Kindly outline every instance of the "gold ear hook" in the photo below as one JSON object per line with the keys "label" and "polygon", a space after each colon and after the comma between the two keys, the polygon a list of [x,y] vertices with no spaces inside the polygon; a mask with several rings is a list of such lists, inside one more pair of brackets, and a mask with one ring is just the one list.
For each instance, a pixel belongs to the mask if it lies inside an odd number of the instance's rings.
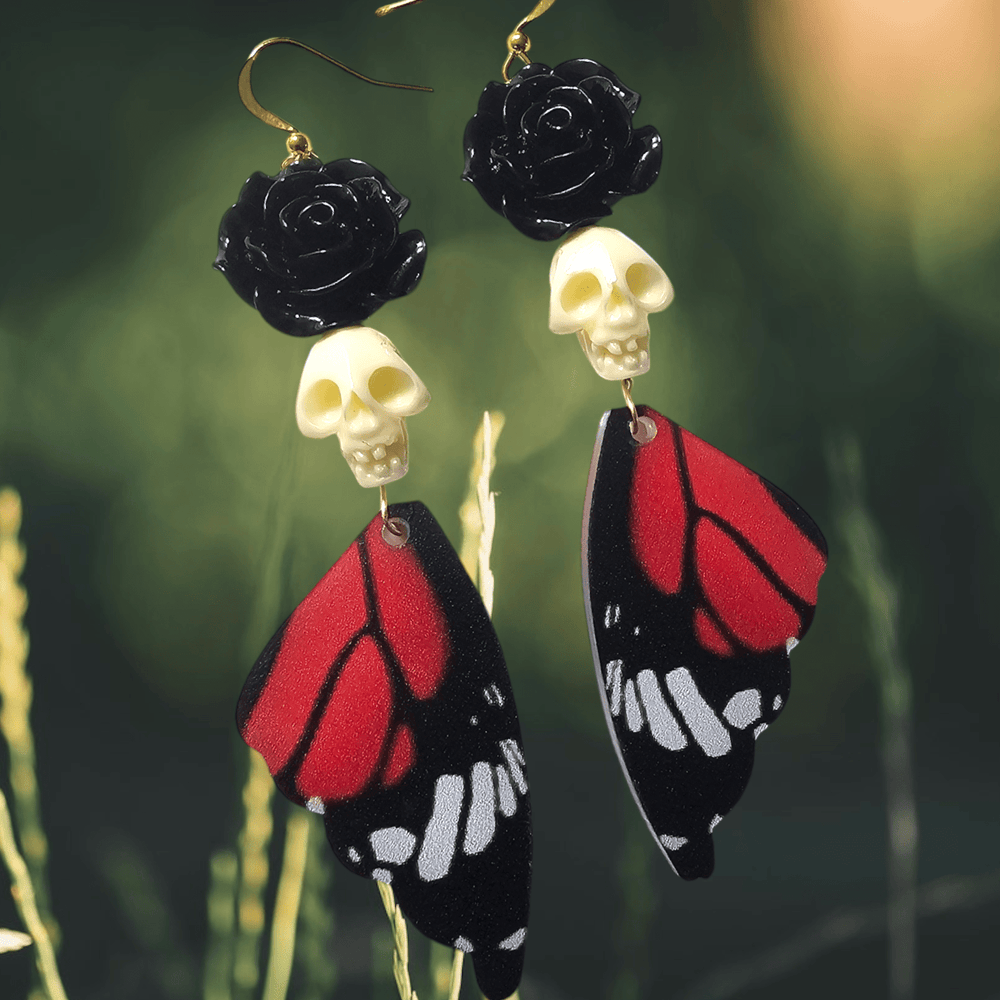
{"label": "gold ear hook", "polygon": [[[508,55],[503,65],[502,72],[504,83],[510,83],[509,70],[514,59],[519,58],[526,66],[531,64],[526,54],[530,48],[530,40],[523,30],[528,24],[541,16],[554,4],[556,0],[540,0],[525,18],[521,20],[507,39]],[[395,10],[422,2],[422,0],[397,0],[377,9],[375,14],[380,17],[388,14]]]}
{"label": "gold ear hook", "polygon": [[305,50],[336,66],[356,78],[373,85],[398,89],[426,92],[434,92],[429,87],[381,81],[367,77],[324,53],[296,40],[285,37],[274,37],[261,42],[254,47],[239,74],[238,88],[241,99],[245,106],[253,115],[266,124],[290,133],[286,141],[289,156],[282,162],[282,169],[302,160],[315,157],[309,138],[289,123],[263,108],[254,96],[251,86],[251,75],[254,62],[261,51],[270,46],[280,44],[291,45]]}
{"label": "gold ear hook", "polygon": [[554,4],[556,0],[540,0],[525,18],[521,20],[507,39],[508,55],[503,65],[502,72],[504,83],[510,83],[509,70],[516,56],[526,65],[530,65],[531,61],[526,54],[530,49],[531,43],[524,29],[530,22],[538,18],[543,14]]}
{"label": "gold ear hook", "polygon": [[379,8],[375,12],[375,16],[380,17],[384,16],[395,10],[422,2],[422,0],[396,0],[396,2],[390,3]]}

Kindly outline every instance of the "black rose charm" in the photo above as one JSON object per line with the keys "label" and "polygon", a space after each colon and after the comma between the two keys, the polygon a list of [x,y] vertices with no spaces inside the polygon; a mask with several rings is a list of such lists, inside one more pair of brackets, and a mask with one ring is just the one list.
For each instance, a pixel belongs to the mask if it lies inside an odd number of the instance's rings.
{"label": "black rose charm", "polygon": [[552,68],[537,62],[524,67],[509,84],[490,82],[481,94],[478,110],[465,129],[465,179],[472,182],[489,206],[507,218],[520,231],[538,240],[554,240],[573,228],[593,223],[611,213],[611,206],[623,196],[644,192],[658,176],[662,158],[661,136],[652,126],[632,128],[632,118],[641,96],[621,83],[614,73],[591,59],[574,59]]}
{"label": "black rose charm", "polygon": [[418,229],[399,234],[398,223],[410,204],[378,170],[361,160],[343,159],[324,164],[315,159],[293,164],[273,178],[258,171],[247,180],[237,200],[222,218],[215,268],[223,272],[239,296],[259,310],[265,320],[286,335],[306,336],[361,323],[385,302],[409,293],[421,278],[426,258],[426,241]]}

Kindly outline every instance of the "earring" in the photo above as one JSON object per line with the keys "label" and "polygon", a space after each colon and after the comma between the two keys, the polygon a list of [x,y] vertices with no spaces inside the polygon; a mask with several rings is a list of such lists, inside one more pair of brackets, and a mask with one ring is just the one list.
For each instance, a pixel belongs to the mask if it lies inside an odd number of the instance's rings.
{"label": "earring", "polygon": [[[662,141],[654,127],[632,125],[641,97],[607,68],[589,59],[574,59],[552,67],[528,60],[526,26],[554,2],[542,0],[509,36],[502,82],[487,83],[465,132],[465,179],[474,185],[488,205],[528,236],[542,241],[568,237],[555,254],[550,271],[550,330],[575,335],[598,376],[620,382],[627,407],[606,412],[600,422],[585,500],[582,552],[583,588],[593,656],[608,726],[632,794],[653,835],[676,872],[685,879],[710,876],[714,865],[713,830],[740,798],[750,778],[755,740],[779,715],[789,697],[789,653],[810,626],[827,551],[822,534],[804,510],[776,487],[647,406],[632,403],[632,379],[650,369],[648,314],[666,309],[675,295],[668,277],[654,260],[621,232],[595,225],[621,197],[645,192],[659,175]],[[515,57],[525,64],[512,79],[508,74]]]}
{"label": "earring", "polygon": [[409,293],[422,276],[427,246],[420,231],[397,231],[409,203],[378,169],[356,159],[321,163],[305,135],[261,107],[249,87],[254,59],[268,45],[290,44],[311,52],[368,82],[385,86],[292,39],[274,37],[255,46],[240,74],[239,93],[251,113],[288,133],[288,156],[276,177],[255,172],[221,222],[217,265],[239,295],[282,332],[295,336],[322,334],[305,363],[296,403],[298,426],[310,438],[338,435],[344,456],[360,485],[380,489],[380,511],[273,636],[252,669],[239,700],[236,723],[245,742],[262,755],[278,787],[289,799],[323,816],[329,844],[340,861],[354,873],[391,884],[400,907],[419,930],[440,942],[472,954],[478,984],[487,998],[502,1000],[517,990],[523,964],[531,870],[530,807],[518,718],[501,648],[479,595],[431,512],[420,502],[387,505],[385,485],[405,475],[408,463],[405,418],[423,410],[431,399],[422,381],[383,334],[359,324],[384,302]]}

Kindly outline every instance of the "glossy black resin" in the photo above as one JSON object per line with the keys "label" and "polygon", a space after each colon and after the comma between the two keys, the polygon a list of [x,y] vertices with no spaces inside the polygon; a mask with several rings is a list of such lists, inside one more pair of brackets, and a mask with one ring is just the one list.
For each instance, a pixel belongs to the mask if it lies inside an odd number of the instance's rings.
{"label": "glossy black resin", "polygon": [[551,68],[539,62],[525,66],[509,84],[490,82],[482,92],[477,112],[466,127],[464,142],[466,157],[463,179],[472,182],[489,206],[507,218],[518,230],[535,239],[552,241],[574,228],[591,224],[610,214],[612,205],[624,196],[644,192],[657,178],[662,160],[662,138],[652,125],[634,129],[631,122],[641,96],[623,84],[612,71],[590,59],[573,59]]}
{"label": "glossy black resin", "polygon": [[399,222],[410,203],[380,171],[361,160],[343,159],[324,164],[317,159],[294,164],[273,178],[258,171],[247,180],[235,204],[225,214],[220,225],[219,250],[214,266],[225,274],[235,291],[277,329],[292,336],[307,336],[361,323],[387,301],[410,293],[421,277],[426,262],[426,241],[418,229],[399,234]]}

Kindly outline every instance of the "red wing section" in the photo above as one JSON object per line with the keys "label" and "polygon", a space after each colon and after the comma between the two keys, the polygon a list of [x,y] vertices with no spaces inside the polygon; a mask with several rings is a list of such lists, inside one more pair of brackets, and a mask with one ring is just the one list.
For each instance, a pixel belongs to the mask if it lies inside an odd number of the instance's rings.
{"label": "red wing section", "polygon": [[386,637],[393,649],[412,693],[419,700],[429,699],[436,693],[442,681],[449,652],[448,634],[443,612],[414,552],[408,547],[394,548],[381,543],[377,535],[381,530],[381,522],[374,522],[366,533],[374,580],[374,587],[379,614]]}
{"label": "red wing section", "polygon": [[700,511],[716,517],[746,544],[789,590],[811,606],[816,604],[818,583],[826,565],[826,555],[779,506],[771,490],[758,475],[682,428],[680,432],[694,503]]}
{"label": "red wing section", "polygon": [[298,792],[306,799],[341,800],[359,794],[371,779],[382,755],[393,702],[387,666],[374,639],[369,635],[362,635],[340,671],[332,693],[295,779]]}
{"label": "red wing section", "polygon": [[689,575],[695,592],[692,626],[700,645],[719,656],[732,655],[734,642],[756,653],[776,649],[802,637],[811,620],[819,582],[827,557],[811,521],[786,498],[784,503],[761,477],[654,411],[643,408],[656,424],[657,437],[637,450],[631,496],[630,531],[635,558],[649,581],[665,596],[678,593]]}
{"label": "red wing section", "polygon": [[415,761],[415,751],[413,743],[413,735],[410,727],[402,723],[396,731],[382,783],[387,787],[392,787],[402,780]]}
{"label": "red wing section", "polygon": [[717,523],[702,517],[698,523],[695,533],[695,565],[709,608],[731,633],[748,648],[759,652],[785,645],[789,638],[801,638],[803,623],[794,607],[783,598],[758,567]]}
{"label": "red wing section", "polygon": [[445,676],[450,650],[448,631],[443,609],[412,547],[392,548],[380,540],[381,519],[377,517],[298,607],[261,658],[247,686],[255,689],[255,701],[250,708],[241,703],[240,733],[248,744],[263,755],[272,773],[292,799],[335,801],[358,796],[380,775],[383,786],[398,783],[417,757],[410,729],[398,721],[412,701],[432,698]]}
{"label": "red wing section", "polygon": [[[265,665],[267,676],[246,721],[240,720],[240,731],[246,743],[262,754],[272,774],[277,774],[289,762],[306,728],[321,690],[327,682],[331,666],[363,629],[368,617],[359,547],[356,541],[295,610],[284,626],[279,646],[270,662]],[[272,650],[270,645],[258,662],[255,673]]]}
{"label": "red wing section", "polygon": [[674,435],[663,432],[669,421],[652,413],[658,432],[655,438],[638,451],[632,493],[630,532],[637,559],[652,583],[664,594],[674,594],[680,589],[684,562],[684,550],[687,519],[687,507],[682,486],[682,473]]}

